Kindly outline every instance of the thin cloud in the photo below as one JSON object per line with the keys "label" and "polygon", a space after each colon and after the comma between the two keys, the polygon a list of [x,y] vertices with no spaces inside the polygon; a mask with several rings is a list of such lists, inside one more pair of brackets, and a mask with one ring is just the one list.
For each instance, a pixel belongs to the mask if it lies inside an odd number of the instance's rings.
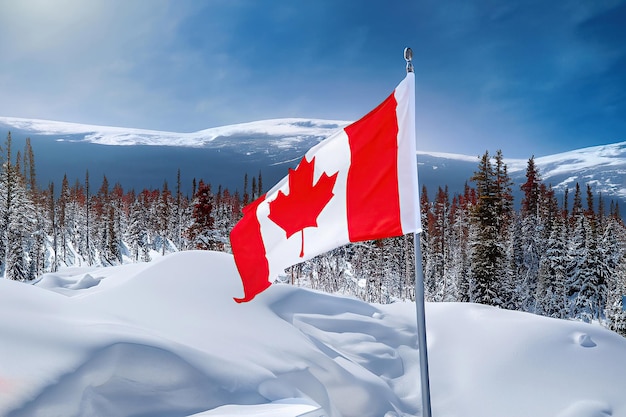
{"label": "thin cloud", "polygon": [[626,140],[625,102],[624,1],[505,2],[427,0],[418,2],[364,0],[360,2],[261,2],[253,0],[213,0],[209,2],[175,0],[58,0],[0,0],[0,115],[187,132],[225,124],[284,117],[304,117],[355,120],[388,95],[404,74],[403,47],[413,47],[417,79],[418,129],[433,143],[426,150],[451,150],[472,154],[489,149],[502,149],[507,157],[525,157],[528,148],[538,155],[611,141]]}

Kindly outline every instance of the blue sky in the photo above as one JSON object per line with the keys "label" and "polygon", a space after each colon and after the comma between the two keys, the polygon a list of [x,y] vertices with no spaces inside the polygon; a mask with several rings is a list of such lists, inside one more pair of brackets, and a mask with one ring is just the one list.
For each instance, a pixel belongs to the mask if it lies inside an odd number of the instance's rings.
{"label": "blue sky", "polygon": [[234,123],[281,117],[304,117],[349,120],[358,119],[385,98],[406,73],[402,53],[405,46],[413,47],[416,75],[418,149],[473,154],[502,149],[506,157],[540,156],[586,146],[626,141],[626,31],[626,1],[597,1],[395,0],[195,0],[0,0],[0,115],[185,132]]}

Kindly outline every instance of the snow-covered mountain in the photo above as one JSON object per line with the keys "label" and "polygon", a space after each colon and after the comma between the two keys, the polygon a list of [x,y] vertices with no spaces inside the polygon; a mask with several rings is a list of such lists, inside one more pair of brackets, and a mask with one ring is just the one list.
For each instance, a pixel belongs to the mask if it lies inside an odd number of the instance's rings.
{"label": "snow-covered mountain", "polygon": [[[95,183],[105,174],[110,183],[119,182],[126,188],[161,187],[166,179],[172,186],[179,168],[184,188],[190,186],[192,178],[203,179],[211,183],[243,191],[243,174],[256,175],[262,171],[265,186],[269,186],[285,176],[289,167],[293,167],[307,150],[350,122],[344,121],[293,118],[267,120],[212,128],[191,133],[179,133],[7,117],[0,117],[0,135],[10,130],[17,150],[26,137],[30,137],[35,153],[39,183],[59,182],[65,172],[71,181],[84,179],[86,169]],[[595,193],[601,192],[606,199],[616,199],[626,208],[626,141],[614,144],[591,147],[548,156],[539,156],[535,160],[544,180],[558,191],[574,187],[577,181],[582,185],[591,184]],[[476,170],[478,155],[464,155],[436,152],[418,152],[420,183],[426,186],[433,195],[438,186],[448,186],[451,193],[460,192]],[[524,182],[527,159],[505,159],[510,174],[517,185]]]}
{"label": "snow-covered mountain", "polygon": [[160,188],[166,179],[172,187],[176,180],[177,170],[180,169],[183,186],[189,191],[192,178],[203,179],[216,186],[222,185],[232,190],[243,191],[243,174],[256,175],[261,171],[266,184],[272,184],[284,176],[289,168],[295,166],[304,152],[349,122],[308,119],[280,119],[255,122],[213,128],[191,133],[179,133],[70,123],[31,119],[0,117],[0,135],[11,131],[15,149],[21,149],[26,138],[30,136],[35,155],[39,183],[46,184],[50,181],[60,182],[65,173],[71,181],[76,179],[83,181],[87,169],[94,184],[106,175],[110,183],[120,182],[125,188]]}
{"label": "snow-covered mountain", "polygon": [[[626,202],[626,142],[584,148],[552,155],[535,158],[535,163],[539,170],[543,181],[554,188],[558,195],[562,195],[565,189],[573,190],[578,182],[583,189],[590,184],[596,197],[600,192],[606,200],[614,200],[619,202],[623,210]],[[451,192],[460,192],[477,167],[478,155],[472,157],[465,155],[431,152],[418,152],[419,169],[420,181],[434,191],[437,186],[449,185]],[[525,177],[528,159],[505,159],[508,171],[514,183],[520,185],[525,182]],[[520,195],[520,190],[516,187],[515,191]]]}
{"label": "snow-covered mountain", "polygon": [[86,142],[95,144],[117,146],[135,146],[140,145],[203,148],[234,148],[244,145],[251,151],[263,144],[270,144],[269,148],[279,149],[296,146],[301,143],[325,137],[337,129],[351,123],[347,121],[331,121],[327,120],[290,118],[266,120],[211,128],[191,133],[180,133],[129,128],[90,125],[35,119],[0,117],[0,126],[6,126],[25,132],[32,132],[38,135],[54,136],[56,141]]}
{"label": "snow-covered mountain", "polygon": [[[622,199],[626,199],[626,142],[584,148],[554,155],[536,158],[536,162],[541,171],[544,181],[552,184],[554,188],[561,191],[567,188],[573,188],[577,182],[581,184],[590,184],[596,193],[601,192],[605,195]],[[522,176],[525,172],[525,165],[517,168],[516,173],[521,172]],[[509,165],[511,169],[515,167],[514,163]]]}

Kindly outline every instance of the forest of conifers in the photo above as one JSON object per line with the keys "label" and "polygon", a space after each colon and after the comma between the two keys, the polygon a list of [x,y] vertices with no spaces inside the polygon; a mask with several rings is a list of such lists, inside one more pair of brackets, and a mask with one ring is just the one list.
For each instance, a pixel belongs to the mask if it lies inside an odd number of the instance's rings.
{"label": "forest of conifers", "polygon": [[[576,184],[575,188],[558,197],[548,184],[543,182],[532,157],[528,161],[525,183],[521,185],[522,201],[514,205],[513,188],[502,154],[498,151],[492,159],[487,151],[477,161],[477,168],[462,194],[450,195],[444,186],[434,192],[423,187],[420,194],[423,231],[420,236],[427,301],[475,302],[559,318],[596,321],[626,336],[626,315],[622,306],[622,295],[626,295],[626,228],[613,201],[607,203],[586,184]],[[230,251],[228,234],[241,215],[241,208],[263,193],[261,173],[251,178],[242,174],[243,193],[232,192],[200,179],[193,181],[191,197],[182,193],[180,180],[172,187],[166,183],[159,189],[125,190],[121,183],[109,184],[107,177],[91,179],[87,170],[84,178],[64,179],[59,186],[51,182],[43,189],[38,186],[34,152],[28,139],[23,150],[12,150],[10,132],[1,151],[3,165],[0,176],[0,271],[7,279],[29,281],[65,266],[105,266],[128,262],[149,261],[154,256],[180,250],[198,249]],[[287,269],[281,280],[326,291],[354,296],[370,302],[388,303],[401,299],[413,299],[415,274],[413,236],[407,236],[347,245]]]}

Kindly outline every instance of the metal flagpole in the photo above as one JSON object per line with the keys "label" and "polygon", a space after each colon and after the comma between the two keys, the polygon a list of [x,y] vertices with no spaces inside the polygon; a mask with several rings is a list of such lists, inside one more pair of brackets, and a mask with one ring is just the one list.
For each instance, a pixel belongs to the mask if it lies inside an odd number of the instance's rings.
{"label": "metal flagpole", "polygon": [[[432,417],[430,397],[430,390],[426,330],[425,327],[425,309],[424,280],[420,239],[420,233],[414,233],[415,267],[415,298],[417,321],[417,328],[418,344],[420,367],[422,406],[422,417]],[[407,63],[406,72],[413,72],[412,55],[412,51],[409,47],[404,49],[404,56]]]}
{"label": "metal flagpole", "polygon": [[420,242],[420,233],[414,233],[415,261],[416,276],[415,277],[415,297],[417,317],[417,328],[418,344],[420,365],[421,387],[422,405],[423,417],[432,417],[431,407],[427,344],[425,324],[425,311],[424,288],[421,247]]}

